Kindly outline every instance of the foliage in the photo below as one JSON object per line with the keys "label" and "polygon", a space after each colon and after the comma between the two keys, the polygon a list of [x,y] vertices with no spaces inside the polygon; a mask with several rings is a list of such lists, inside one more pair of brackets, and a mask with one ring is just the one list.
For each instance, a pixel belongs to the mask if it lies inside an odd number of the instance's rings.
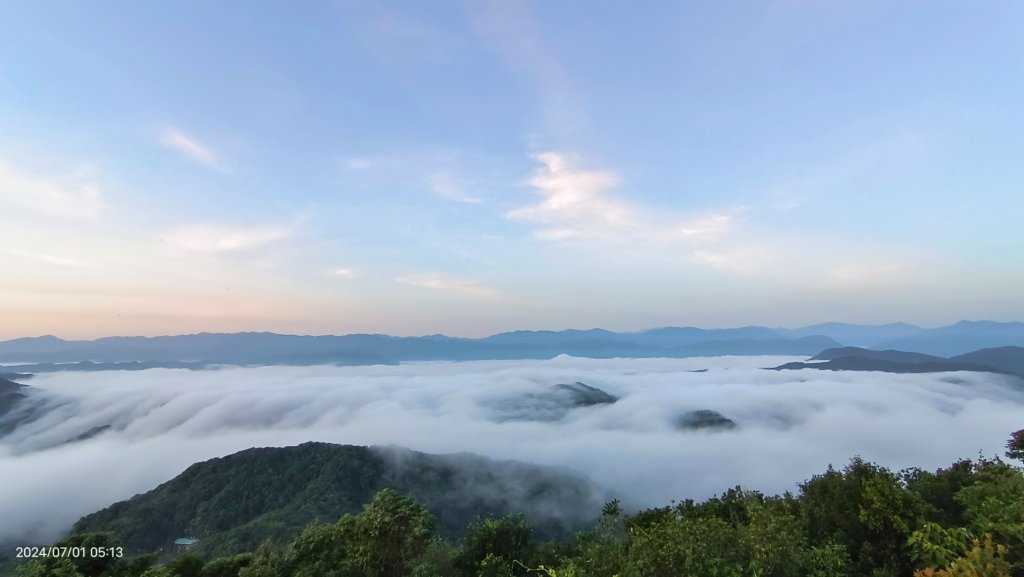
{"label": "foliage", "polygon": [[803,571],[802,575],[806,577],[844,577],[850,574],[850,558],[845,546],[838,543],[827,543],[800,551],[800,565]]}
{"label": "foliage", "polygon": [[436,537],[427,544],[425,549],[416,559],[411,573],[412,577],[446,577],[456,574],[455,563],[456,548],[446,540]]}
{"label": "foliage", "polygon": [[931,568],[915,571],[914,577],[1011,577],[1010,567],[1004,558],[1007,550],[1006,546],[993,544],[992,535],[986,535],[983,543],[976,539],[972,542],[972,547],[961,556],[952,561],[947,568],[935,570]]}
{"label": "foliage", "polygon": [[901,473],[901,479],[907,488],[921,499],[924,509],[923,513],[926,520],[944,526],[961,526],[967,523],[963,513],[963,506],[955,499],[955,495],[962,489],[972,484],[977,480],[974,463],[966,458],[953,463],[949,468],[941,468],[933,473],[915,468],[906,470]]}
{"label": "foliage", "polygon": [[244,553],[228,557],[222,557],[214,560],[204,566],[201,575],[204,577],[238,577],[239,572],[244,568],[249,566],[253,562],[254,556],[252,553]]}
{"label": "foliage", "polygon": [[926,522],[919,529],[913,532],[908,540],[908,544],[911,549],[911,557],[917,566],[923,568],[947,566],[966,551],[970,543],[971,535],[969,531],[962,527],[957,527],[946,529],[936,523]]}
{"label": "foliage", "polygon": [[444,456],[322,443],[306,443],[295,447],[250,449],[226,457],[195,464],[174,479],[149,492],[81,518],[73,528],[73,533],[104,532],[114,534],[132,554],[170,551],[175,538],[197,535],[199,542],[192,551],[209,558],[255,551],[266,539],[283,548],[311,523],[333,523],[345,514],[354,515],[382,489],[392,488],[415,499],[433,513],[438,534],[450,539],[459,539],[468,525],[479,516],[506,516],[520,511],[502,496],[516,491],[525,493],[538,503],[537,511],[550,511],[543,503],[558,504],[570,513],[571,522],[560,521],[560,515],[538,516],[535,534],[565,538],[586,527],[597,514],[589,509],[590,488],[580,480],[526,464],[502,463],[471,456]]}
{"label": "foliage", "polygon": [[[608,503],[603,507],[602,516],[593,530],[581,533],[578,537],[578,552],[570,567],[566,567],[562,573],[574,573],[578,571],[584,575],[615,575],[621,573],[627,561],[627,520],[622,511],[620,503],[616,500]],[[632,526],[639,527],[641,523],[637,522]]]}
{"label": "foliage", "polygon": [[750,522],[740,528],[740,539],[748,559],[748,569],[750,574],[759,577],[764,576],[793,577],[801,574],[801,565],[800,552],[803,548],[803,537],[801,533],[798,519],[777,502],[761,503],[753,499],[748,504],[747,516]]}
{"label": "foliage", "polygon": [[682,576],[723,577],[741,577],[744,558],[737,529],[728,522],[716,517],[694,518],[667,518],[646,529],[636,527],[631,530],[632,545],[629,550],[628,562],[624,574],[630,577],[675,577]]}
{"label": "foliage", "polygon": [[1024,461],[1024,428],[1011,434],[1011,436],[1006,445],[1006,457],[1013,460]]}
{"label": "foliage", "polygon": [[[701,502],[689,500],[627,514],[618,500],[606,503],[597,522],[570,541],[537,541],[535,528],[521,515],[482,515],[466,525],[459,542],[437,533],[435,520],[424,504],[391,488],[377,491],[358,513],[345,514],[331,523],[311,522],[287,543],[266,540],[253,552],[205,560],[191,552],[164,559],[160,566],[152,556],[117,559],[38,559],[18,567],[19,577],[644,577],[972,577],[1024,577],[1024,471],[997,459],[962,460],[932,472],[912,468],[897,474],[861,459],[853,459],[844,469],[830,469],[802,483],[797,495],[768,496],[736,487]],[[109,534],[86,533],[66,538],[61,545],[117,546],[117,539]]]}
{"label": "foliage", "polygon": [[521,515],[516,517],[488,518],[479,519],[468,527],[464,538],[455,557],[455,566],[460,576],[467,577],[475,577],[479,574],[491,577],[519,576],[525,574],[523,566],[512,567],[515,561],[524,562],[530,551],[532,530]]}
{"label": "foliage", "polygon": [[829,542],[843,544],[850,555],[853,575],[900,576],[908,574],[912,571],[907,541],[924,509],[921,498],[904,487],[897,476],[883,467],[856,458],[840,472],[830,468],[825,474],[816,476],[801,485],[800,505],[805,531],[811,545],[821,545]]}
{"label": "foliage", "polygon": [[[36,559],[17,568],[17,574],[22,577],[136,577],[146,571],[155,561],[154,556],[145,556],[122,558],[111,555],[95,555],[90,554],[74,557],[45,557]],[[96,549],[107,551],[120,547],[120,542],[109,533],[89,533],[70,536],[54,544],[54,547],[78,548],[85,551]]]}
{"label": "foliage", "polygon": [[286,556],[268,541],[260,545],[249,564],[245,567],[240,569],[237,577],[278,577],[289,574],[290,568]]}
{"label": "foliage", "polygon": [[352,539],[357,559],[366,577],[401,577],[409,571],[413,560],[423,553],[434,536],[435,529],[434,520],[425,507],[391,489],[386,489],[379,492],[360,514],[354,518]]}
{"label": "foliage", "polygon": [[964,508],[967,529],[974,535],[991,534],[995,542],[1009,547],[1006,557],[1015,569],[1024,571],[1024,497],[1024,477],[1021,470],[998,460],[982,460],[976,467],[976,482],[960,490],[955,498]]}

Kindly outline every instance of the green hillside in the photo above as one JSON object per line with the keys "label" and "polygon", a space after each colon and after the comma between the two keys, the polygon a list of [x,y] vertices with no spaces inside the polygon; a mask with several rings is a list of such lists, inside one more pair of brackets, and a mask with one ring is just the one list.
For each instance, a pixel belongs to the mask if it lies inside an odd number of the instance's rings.
{"label": "green hillside", "polygon": [[477,515],[502,515],[524,512],[544,536],[566,536],[596,517],[595,506],[604,498],[580,479],[527,464],[495,461],[472,455],[430,455],[397,448],[372,448],[307,442],[295,447],[250,449],[226,457],[195,464],[174,479],[146,493],[84,517],[75,524],[73,533],[112,532],[131,552],[153,552],[170,549],[176,537],[194,536],[200,539],[197,552],[213,556],[253,550],[266,539],[281,543],[289,541],[311,521],[333,522],[345,514],[358,512],[380,489],[393,488],[422,502],[436,519],[439,534],[455,539]]}
{"label": "green hillside", "polygon": [[[859,459],[800,483],[798,493],[770,496],[737,487],[700,503],[688,500],[627,515],[616,500],[605,503],[598,521],[572,538],[544,540],[523,516],[485,516],[468,523],[459,540],[448,539],[437,529],[453,519],[444,509],[433,512],[422,501],[389,488],[379,491],[358,511],[333,521],[309,524],[288,543],[267,542],[249,552],[212,559],[188,552],[171,555],[67,559],[50,557],[25,563],[14,572],[21,577],[736,577],[1024,577],[1024,470],[997,459],[980,458],[976,461],[962,460],[934,472],[912,469],[896,472]],[[296,459],[316,469],[339,455],[349,461],[374,463],[371,450],[312,444],[285,450],[254,450],[193,468],[187,482],[224,480],[206,471],[239,471],[271,454],[287,478]],[[137,501],[85,518],[76,529],[93,531],[106,518],[114,530],[128,531],[127,520],[154,513],[156,509],[141,509]],[[57,545],[109,548],[120,544],[117,536],[109,533],[75,534]],[[1005,456],[1024,459],[1024,430],[1012,434]],[[286,481],[258,488],[261,495],[284,487]],[[444,507],[457,506],[457,497]]]}

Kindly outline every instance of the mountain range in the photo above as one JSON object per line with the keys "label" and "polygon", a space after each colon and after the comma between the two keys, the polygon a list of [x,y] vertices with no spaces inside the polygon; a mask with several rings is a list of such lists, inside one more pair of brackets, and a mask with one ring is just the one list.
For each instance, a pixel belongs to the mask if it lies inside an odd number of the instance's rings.
{"label": "mountain range", "polygon": [[879,350],[889,349],[948,357],[986,348],[1005,346],[1024,346],[1024,322],[963,321],[950,326],[927,329],[903,323],[882,325],[822,324],[796,329],[780,329],[754,326],[726,329],[706,329],[691,327],[666,327],[631,333],[603,330],[513,331],[476,339],[434,335],[411,337],[365,334],[309,336],[268,333],[211,333],[150,337],[109,337],[92,340],[66,340],[53,336],[21,338],[0,342],[0,361],[6,364],[4,371],[28,373],[62,370],[139,370],[159,367],[200,369],[219,364],[246,365],[308,365],[329,363],[343,365],[391,364],[405,361],[511,359],[546,359],[562,354],[595,358],[628,358],[739,355],[787,355],[810,356],[831,348],[856,346]]}

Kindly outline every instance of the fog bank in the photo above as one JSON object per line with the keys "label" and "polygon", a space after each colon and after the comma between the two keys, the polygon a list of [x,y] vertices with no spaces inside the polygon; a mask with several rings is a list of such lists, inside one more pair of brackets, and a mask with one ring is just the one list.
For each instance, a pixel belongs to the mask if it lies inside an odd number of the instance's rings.
{"label": "fog bank", "polygon": [[[772,493],[795,489],[798,482],[857,455],[893,468],[945,466],[957,458],[1000,454],[1008,434],[1024,425],[1024,393],[1019,379],[984,373],[897,374],[806,370],[768,371],[760,369],[795,359],[788,357],[742,357],[596,360],[562,356],[548,361],[504,361],[411,363],[396,366],[228,368],[208,371],[166,370],[42,374],[31,380],[35,403],[47,407],[44,415],[0,439],[0,541],[56,538],[80,516],[152,488],[196,462],[255,446],[286,446],[312,440],[349,444],[393,444],[431,453],[472,452],[490,457],[569,467],[588,476],[593,482],[622,494],[630,507],[662,505],[673,499],[704,498],[738,484]],[[543,398],[553,384],[580,381],[621,398],[616,403],[571,409],[558,421],[508,419],[510,398],[529,413],[531,399]],[[712,409],[739,423],[738,429],[722,432],[678,430],[676,421],[684,412]]]}

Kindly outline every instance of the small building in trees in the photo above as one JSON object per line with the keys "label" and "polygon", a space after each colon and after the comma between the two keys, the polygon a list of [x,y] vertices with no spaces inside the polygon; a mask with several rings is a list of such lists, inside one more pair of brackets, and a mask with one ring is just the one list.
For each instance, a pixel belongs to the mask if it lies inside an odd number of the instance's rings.
{"label": "small building in trees", "polygon": [[175,540],[174,544],[176,552],[183,552],[191,549],[194,545],[198,543],[198,539],[191,537],[183,537]]}

